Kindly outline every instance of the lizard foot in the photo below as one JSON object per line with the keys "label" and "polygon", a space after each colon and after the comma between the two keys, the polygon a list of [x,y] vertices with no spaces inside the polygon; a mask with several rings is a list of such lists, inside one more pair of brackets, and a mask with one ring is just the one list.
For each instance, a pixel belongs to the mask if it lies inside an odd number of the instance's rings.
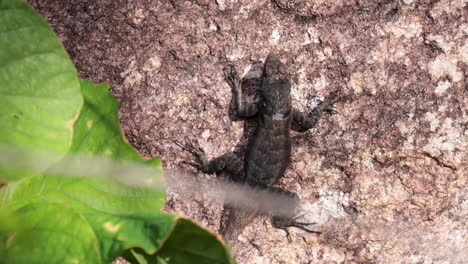
{"label": "lizard foot", "polygon": [[309,100],[307,104],[307,109],[308,109],[310,113],[315,112],[326,112],[331,114],[335,114],[338,113],[333,107],[333,105],[339,100],[335,99],[331,100],[326,100],[322,101],[318,96],[312,96]]}
{"label": "lizard foot", "polygon": [[236,92],[240,90],[241,88],[241,80],[234,66],[232,65],[227,65],[223,70],[224,76],[226,81],[234,92]]}
{"label": "lizard foot", "polygon": [[194,143],[183,144],[177,141],[174,141],[174,143],[185,150],[189,152],[196,157],[197,161],[183,161],[183,163],[185,163],[198,169],[204,172],[208,172],[208,162],[205,154],[203,150],[198,144],[198,143],[194,144]]}
{"label": "lizard foot", "polygon": [[292,218],[284,217],[273,217],[273,226],[280,229],[284,230],[286,233],[288,241],[291,242],[291,237],[289,231],[286,229],[289,227],[295,227],[300,229],[309,233],[315,233],[319,234],[322,232],[315,230],[314,230],[307,228],[307,226],[317,224],[315,223],[302,222],[296,220],[301,217],[302,217],[302,215],[300,215]]}

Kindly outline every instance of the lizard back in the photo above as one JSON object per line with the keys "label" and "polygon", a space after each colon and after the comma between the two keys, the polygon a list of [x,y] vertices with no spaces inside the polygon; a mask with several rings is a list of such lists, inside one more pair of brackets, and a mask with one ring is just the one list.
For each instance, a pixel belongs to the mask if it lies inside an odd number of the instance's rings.
{"label": "lizard back", "polygon": [[253,186],[268,187],[274,185],[283,175],[290,161],[291,149],[290,130],[292,119],[292,110],[290,94],[291,86],[289,75],[285,66],[276,55],[269,55],[265,62],[261,83],[259,91],[261,98],[258,114],[258,122],[256,130],[247,147],[244,163],[247,183]]}

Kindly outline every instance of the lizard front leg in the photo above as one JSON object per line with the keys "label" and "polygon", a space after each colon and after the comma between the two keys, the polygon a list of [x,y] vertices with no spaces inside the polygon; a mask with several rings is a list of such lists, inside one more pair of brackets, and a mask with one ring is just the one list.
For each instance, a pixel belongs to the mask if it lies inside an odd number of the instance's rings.
{"label": "lizard front leg", "polygon": [[246,104],[242,99],[242,91],[241,87],[242,81],[239,76],[234,66],[230,65],[223,70],[224,72],[225,79],[231,88],[234,98],[234,100],[237,112],[240,117],[251,117],[257,114],[258,110],[258,106],[256,103]]}
{"label": "lizard front leg", "polygon": [[239,181],[243,180],[244,176],[243,162],[239,158],[238,156],[231,152],[226,153],[208,162],[208,161],[204,152],[200,147],[193,144],[184,145],[178,142],[174,142],[179,146],[188,151],[196,157],[196,161],[186,161],[184,162],[196,168],[205,173],[216,173],[225,170],[231,174],[231,179],[235,181]]}
{"label": "lizard front leg", "polygon": [[314,127],[320,118],[323,112],[334,113],[336,112],[333,109],[333,105],[337,100],[326,100],[322,102],[316,97],[312,97],[309,101],[307,106],[308,108],[308,113],[302,112],[296,109],[293,109],[293,122],[300,126],[301,132],[306,131]]}

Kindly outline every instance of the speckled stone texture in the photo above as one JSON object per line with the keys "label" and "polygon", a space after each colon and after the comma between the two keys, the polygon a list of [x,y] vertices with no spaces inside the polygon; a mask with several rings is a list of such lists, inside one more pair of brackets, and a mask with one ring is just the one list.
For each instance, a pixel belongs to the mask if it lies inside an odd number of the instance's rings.
{"label": "speckled stone texture", "polygon": [[[120,119],[127,139],[145,156],[162,156],[165,168],[192,173],[194,177],[216,177],[201,174],[179,162],[193,158],[174,144],[172,140],[197,139],[210,158],[244,146],[244,122],[232,118],[231,90],[223,79],[222,68],[230,62],[242,73],[272,52],[279,53],[291,69],[293,86],[292,94],[294,106],[304,110],[308,96],[338,94],[343,100],[336,105],[337,114],[323,117],[316,128],[303,134],[292,132],[292,162],[279,185],[301,196],[298,212],[306,213],[303,220],[316,222],[322,234],[311,234],[291,228],[292,243],[288,242],[284,231],[273,228],[266,217],[260,217],[245,229],[233,249],[238,263],[445,263],[465,263],[468,258],[468,182],[468,109],[468,0],[391,0],[381,1],[359,0],[270,0],[182,0],[88,1],[30,0],[31,4],[51,23],[77,66],[80,76],[96,82],[110,81],[112,92],[121,103]],[[218,230],[222,201],[206,201],[201,194],[195,197],[170,189],[165,210],[191,217],[211,229]]]}

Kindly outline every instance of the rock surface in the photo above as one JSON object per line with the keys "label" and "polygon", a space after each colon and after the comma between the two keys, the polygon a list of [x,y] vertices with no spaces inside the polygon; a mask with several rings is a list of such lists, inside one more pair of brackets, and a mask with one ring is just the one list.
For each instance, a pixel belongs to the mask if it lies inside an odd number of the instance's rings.
{"label": "rock surface", "polygon": [[[245,145],[243,122],[230,117],[231,91],[223,79],[222,67],[232,62],[241,73],[272,52],[279,53],[290,66],[294,84],[292,93],[294,105],[304,110],[309,95],[326,96],[337,93],[343,100],[335,106],[339,114],[323,117],[316,128],[303,134],[293,133],[292,162],[279,185],[298,194],[302,200],[297,212],[305,212],[304,220],[316,222],[321,234],[309,234],[291,227],[292,243],[288,242],[284,231],[273,228],[267,218],[259,218],[246,229],[233,249],[238,263],[464,263],[468,257],[468,83],[468,4],[466,0],[359,0],[355,1],[337,0],[190,0],[82,1],[28,0],[51,23],[77,67],[81,77],[96,82],[109,81],[112,92],[121,103],[120,119],[127,138],[145,156],[162,156],[167,170],[193,172],[195,177],[216,177],[200,174],[179,162],[192,158],[174,144],[172,140],[197,139],[210,158]],[[185,215],[214,230],[218,230],[222,201],[206,201],[202,195],[194,197],[170,189],[166,207],[167,211]]]}

